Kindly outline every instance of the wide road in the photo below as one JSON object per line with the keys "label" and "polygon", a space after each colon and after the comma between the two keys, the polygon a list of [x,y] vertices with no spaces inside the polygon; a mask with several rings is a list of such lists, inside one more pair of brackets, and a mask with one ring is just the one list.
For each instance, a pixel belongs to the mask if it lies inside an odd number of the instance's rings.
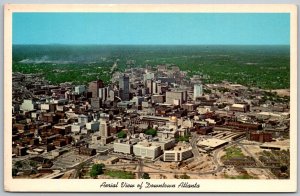
{"label": "wide road", "polygon": [[192,134],[192,136],[190,142],[190,143],[192,147],[192,151],[195,158],[196,159],[198,159],[200,156],[199,149],[198,151],[197,143],[199,138],[198,133],[197,135],[194,131]]}

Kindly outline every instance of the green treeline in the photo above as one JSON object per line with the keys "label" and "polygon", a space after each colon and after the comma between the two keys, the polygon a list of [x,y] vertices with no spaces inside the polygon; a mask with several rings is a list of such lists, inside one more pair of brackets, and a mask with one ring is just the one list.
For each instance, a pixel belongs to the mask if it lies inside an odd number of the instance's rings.
{"label": "green treeline", "polygon": [[274,89],[289,88],[290,82],[290,61],[289,46],[95,46],[73,46],[55,45],[45,46],[23,45],[17,45],[13,47],[13,71],[25,73],[41,73],[47,79],[54,83],[69,82],[73,82],[77,84],[87,83],[98,78],[103,80],[108,83],[111,76],[111,68],[116,61],[118,65],[114,71],[123,71],[127,68],[136,67],[155,66],[161,64],[177,65],[181,70],[186,71],[189,77],[196,75],[204,75],[204,82],[209,83],[215,83],[224,80],[249,86],[253,86],[265,89]]}

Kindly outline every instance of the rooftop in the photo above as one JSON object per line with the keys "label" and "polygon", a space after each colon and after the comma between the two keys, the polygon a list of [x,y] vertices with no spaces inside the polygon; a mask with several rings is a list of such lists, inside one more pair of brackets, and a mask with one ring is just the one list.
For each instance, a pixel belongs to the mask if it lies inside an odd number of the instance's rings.
{"label": "rooftop", "polygon": [[226,143],[227,143],[227,141],[219,139],[214,138],[211,138],[201,141],[198,142],[198,145],[203,146],[205,146],[215,148]]}

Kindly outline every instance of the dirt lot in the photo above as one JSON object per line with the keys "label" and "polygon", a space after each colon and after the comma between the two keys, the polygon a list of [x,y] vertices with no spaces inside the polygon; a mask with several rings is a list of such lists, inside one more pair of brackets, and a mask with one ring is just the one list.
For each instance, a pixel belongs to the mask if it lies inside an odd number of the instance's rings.
{"label": "dirt lot", "polygon": [[276,93],[280,96],[290,96],[290,89],[274,89],[276,90],[272,90],[272,92],[278,92]]}

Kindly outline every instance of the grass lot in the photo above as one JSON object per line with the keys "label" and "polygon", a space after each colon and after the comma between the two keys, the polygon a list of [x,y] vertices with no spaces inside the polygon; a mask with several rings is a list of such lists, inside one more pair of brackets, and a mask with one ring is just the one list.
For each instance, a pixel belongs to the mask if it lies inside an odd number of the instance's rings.
{"label": "grass lot", "polygon": [[106,170],[104,174],[114,178],[123,179],[134,179],[134,174],[131,172],[116,170]]}
{"label": "grass lot", "polygon": [[242,158],[246,156],[242,153],[242,152],[240,148],[234,146],[232,147],[226,148],[225,150],[226,154],[221,158],[227,160],[229,159],[236,158]]}

